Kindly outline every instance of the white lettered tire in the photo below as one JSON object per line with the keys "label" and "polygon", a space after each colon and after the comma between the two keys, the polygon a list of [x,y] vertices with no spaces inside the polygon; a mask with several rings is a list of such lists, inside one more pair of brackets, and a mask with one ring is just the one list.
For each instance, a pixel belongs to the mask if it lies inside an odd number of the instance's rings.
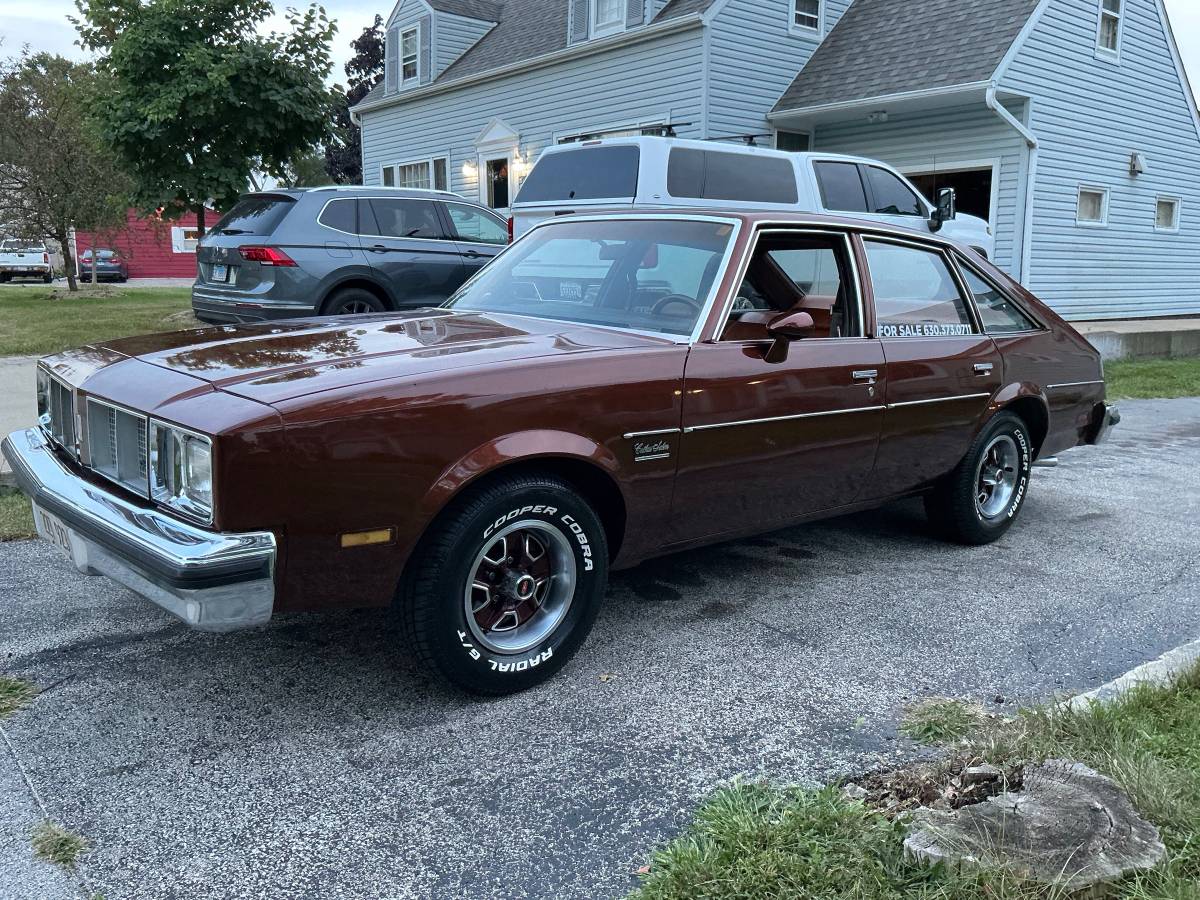
{"label": "white lettered tire", "polygon": [[461,688],[477,694],[500,695],[526,690],[553,675],[574,655],[590,632],[607,584],[608,550],[602,523],[588,502],[566,482],[552,476],[522,475],[498,479],[459,498],[442,513],[415,551],[397,597],[400,622],[407,641],[421,662]]}

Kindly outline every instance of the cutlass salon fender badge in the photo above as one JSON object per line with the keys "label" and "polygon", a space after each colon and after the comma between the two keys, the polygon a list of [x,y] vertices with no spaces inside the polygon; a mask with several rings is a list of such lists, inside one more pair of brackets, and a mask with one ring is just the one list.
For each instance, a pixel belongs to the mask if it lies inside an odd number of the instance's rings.
{"label": "cutlass salon fender badge", "polygon": [[671,444],[665,440],[655,440],[653,441],[636,441],[633,446],[634,456],[635,461],[642,461],[669,458],[671,454]]}

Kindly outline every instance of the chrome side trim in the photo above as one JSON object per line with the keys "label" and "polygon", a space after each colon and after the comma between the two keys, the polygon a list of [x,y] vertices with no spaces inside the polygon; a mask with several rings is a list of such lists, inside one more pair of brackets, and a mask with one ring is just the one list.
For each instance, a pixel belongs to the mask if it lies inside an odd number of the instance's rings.
{"label": "chrome side trim", "polygon": [[637,457],[633,460],[637,463],[670,458],[671,454],[670,452]]}
{"label": "chrome side trim", "polygon": [[678,434],[681,430],[678,428],[670,428],[666,429],[624,433],[623,439],[630,440],[640,438],[674,434]]}
{"label": "chrome side trim", "polygon": [[992,394],[986,392],[982,393],[977,393],[939,398],[934,398],[912,401],[906,401],[886,404],[888,409],[894,409],[913,406],[929,405],[948,402],[969,400],[974,399],[989,398]]}
{"label": "chrome side trim", "polygon": [[880,411],[886,408],[882,405],[874,406],[789,415],[695,426],[684,428],[683,433],[689,434],[694,432],[787,421]]}
{"label": "chrome side trim", "polygon": [[1090,381],[1083,381],[1077,382],[1046,385],[1046,389],[1050,390],[1073,387],[1097,385],[1106,383],[1102,380],[1094,380]]}

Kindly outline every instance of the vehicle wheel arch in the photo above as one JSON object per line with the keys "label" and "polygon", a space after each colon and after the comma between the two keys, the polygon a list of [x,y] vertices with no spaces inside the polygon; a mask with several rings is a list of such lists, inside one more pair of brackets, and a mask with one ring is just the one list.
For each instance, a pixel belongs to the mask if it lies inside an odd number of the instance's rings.
{"label": "vehicle wheel arch", "polygon": [[986,420],[982,422],[980,428],[986,428],[993,416],[1003,411],[1012,412],[1021,418],[1029,429],[1034,446],[1034,458],[1037,458],[1048,435],[1050,422],[1048,399],[1043,391],[1036,385],[1029,383],[1007,385],[993,397]]}
{"label": "vehicle wheel arch", "polygon": [[376,296],[385,306],[388,310],[393,311],[398,308],[389,291],[373,279],[363,275],[355,275],[337,281],[326,288],[321,295],[317,308],[319,312],[323,311],[330,298],[340,291],[348,289],[361,289],[369,292]]}
{"label": "vehicle wheel arch", "polygon": [[617,459],[607,448],[588,438],[569,433],[549,431],[531,431],[510,435],[484,444],[444,471],[420,503],[422,539],[438,518],[459,498],[494,481],[521,474],[540,474],[557,476],[575,488],[594,508],[604,527],[609,547],[610,561],[616,558],[625,534],[628,510],[624,494],[617,476]]}

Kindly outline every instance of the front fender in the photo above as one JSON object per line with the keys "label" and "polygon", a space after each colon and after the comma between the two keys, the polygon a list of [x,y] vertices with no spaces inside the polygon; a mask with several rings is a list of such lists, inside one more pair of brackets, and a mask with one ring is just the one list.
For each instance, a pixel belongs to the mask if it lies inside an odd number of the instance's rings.
{"label": "front fender", "polygon": [[618,461],[610,449],[592,439],[573,433],[547,429],[518,432],[493,439],[476,448],[446,469],[418,504],[423,531],[442,509],[467,486],[484,476],[514,463],[549,458],[567,458],[590,464],[601,469],[618,483]]}

